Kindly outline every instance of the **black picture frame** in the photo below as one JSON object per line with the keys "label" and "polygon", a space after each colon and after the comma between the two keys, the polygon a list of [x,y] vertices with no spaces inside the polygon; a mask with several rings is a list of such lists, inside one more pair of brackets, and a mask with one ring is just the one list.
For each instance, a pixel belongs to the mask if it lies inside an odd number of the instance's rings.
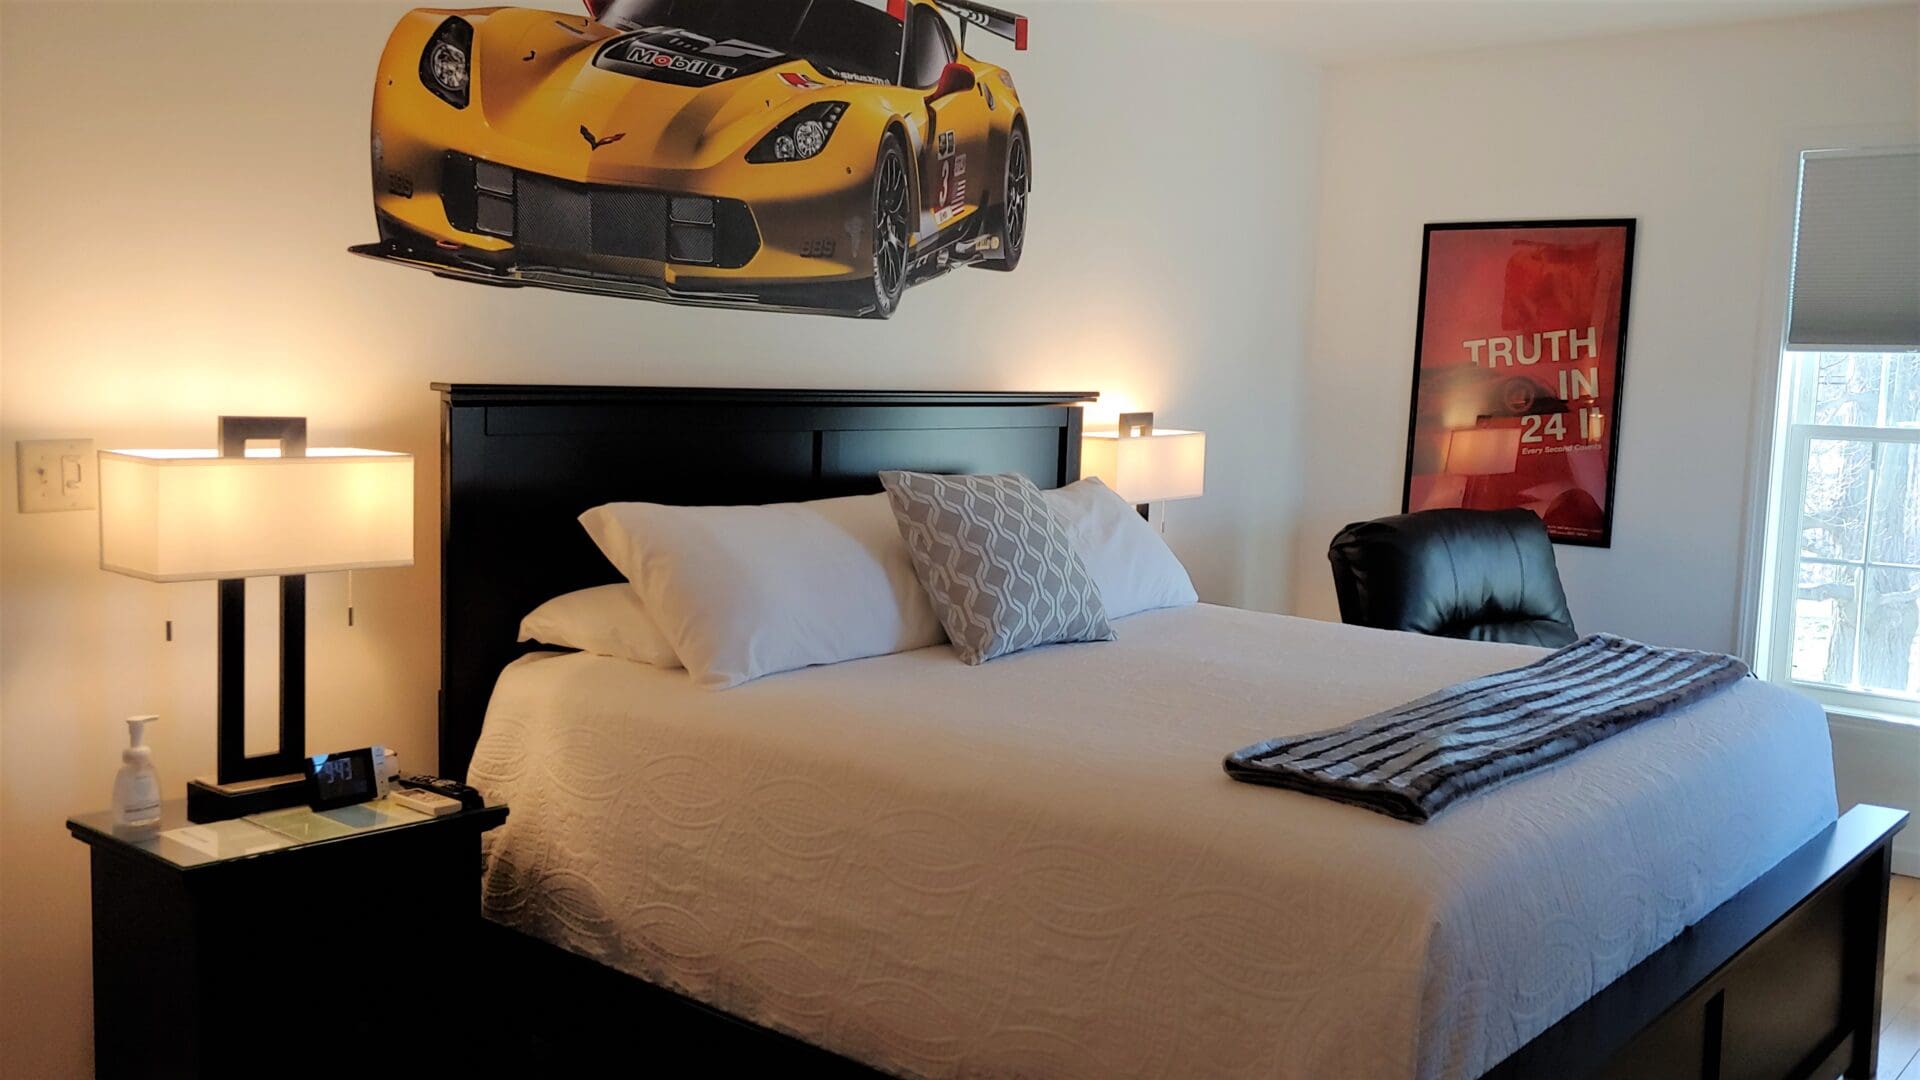
{"label": "black picture frame", "polygon": [[1423,226],[1413,362],[1409,400],[1400,512],[1410,512],[1414,477],[1414,465],[1420,429],[1420,396],[1426,346],[1425,335],[1433,287],[1432,270],[1434,236],[1446,232],[1616,228],[1623,231],[1619,308],[1614,342],[1615,355],[1612,393],[1607,405],[1610,411],[1602,525],[1597,535],[1588,538],[1549,534],[1555,544],[1604,548],[1611,548],[1617,501],[1618,460],[1622,428],[1621,417],[1627,366],[1627,341],[1630,322],[1633,273],[1637,235],[1637,218],[1628,217],[1537,219],[1431,222]]}

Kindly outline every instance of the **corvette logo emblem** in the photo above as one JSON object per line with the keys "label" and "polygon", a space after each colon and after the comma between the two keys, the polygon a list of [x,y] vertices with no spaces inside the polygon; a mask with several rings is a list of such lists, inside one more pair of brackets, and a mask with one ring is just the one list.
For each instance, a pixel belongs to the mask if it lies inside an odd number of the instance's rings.
{"label": "corvette logo emblem", "polygon": [[581,135],[589,145],[591,150],[596,150],[602,147],[619,141],[624,137],[624,133],[617,133],[604,137],[598,138],[583,124],[579,129]]}

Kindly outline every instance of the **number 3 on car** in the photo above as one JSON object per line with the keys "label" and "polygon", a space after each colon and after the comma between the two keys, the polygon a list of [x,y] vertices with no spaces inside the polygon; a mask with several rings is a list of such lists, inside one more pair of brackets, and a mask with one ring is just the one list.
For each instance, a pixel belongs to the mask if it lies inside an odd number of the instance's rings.
{"label": "number 3 on car", "polygon": [[966,52],[969,27],[1026,47],[1027,19],[971,0],[588,0],[586,17],[525,8],[411,11],[393,29],[376,75],[371,177],[378,239],[353,252],[463,280],[513,287],[529,285],[680,303],[889,317],[908,287],[962,265],[1012,271],[1024,252],[1032,169],[1028,121],[1011,74]]}

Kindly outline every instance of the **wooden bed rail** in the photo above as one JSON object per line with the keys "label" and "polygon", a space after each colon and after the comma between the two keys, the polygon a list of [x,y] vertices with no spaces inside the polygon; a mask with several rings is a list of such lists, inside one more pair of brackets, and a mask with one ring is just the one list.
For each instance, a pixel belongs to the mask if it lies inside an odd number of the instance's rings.
{"label": "wooden bed rail", "polygon": [[1908,822],[1905,811],[1860,804],[1747,887],[1485,1075],[1485,1079],[1632,1080],[1829,1080],[1840,1075],[1861,1080],[1875,1075],[1893,838]]}

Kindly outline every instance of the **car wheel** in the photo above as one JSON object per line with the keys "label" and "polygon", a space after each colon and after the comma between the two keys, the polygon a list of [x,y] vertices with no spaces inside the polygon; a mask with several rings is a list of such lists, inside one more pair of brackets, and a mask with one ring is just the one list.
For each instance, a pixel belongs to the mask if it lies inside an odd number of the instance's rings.
{"label": "car wheel", "polygon": [[1031,182],[1031,159],[1025,128],[1016,124],[1010,131],[1004,169],[1003,203],[995,227],[999,242],[1000,257],[976,264],[988,269],[1010,271],[1018,266],[1023,251]]}
{"label": "car wheel", "polygon": [[914,210],[911,181],[904,146],[897,133],[890,131],[882,138],[874,172],[873,189],[872,296],[875,306],[869,314],[876,318],[887,318],[896,310],[907,283],[910,260],[908,241],[912,229]]}

